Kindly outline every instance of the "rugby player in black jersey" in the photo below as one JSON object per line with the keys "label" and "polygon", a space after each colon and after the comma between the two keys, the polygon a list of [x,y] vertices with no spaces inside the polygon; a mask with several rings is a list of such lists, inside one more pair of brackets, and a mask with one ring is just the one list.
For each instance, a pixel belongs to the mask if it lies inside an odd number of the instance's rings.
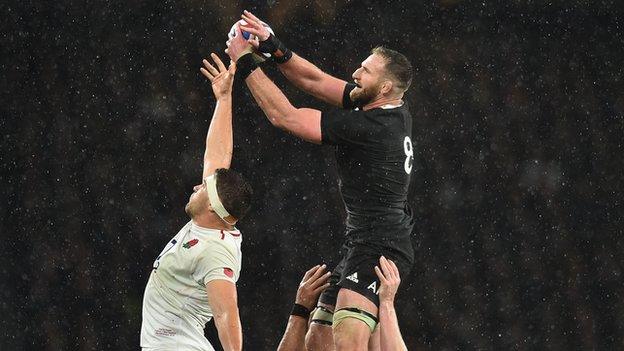
{"label": "rugby player in black jersey", "polygon": [[[237,63],[238,69],[257,102],[272,124],[312,143],[334,145],[340,179],[339,183],[347,213],[345,242],[341,250],[343,258],[334,270],[330,281],[331,285],[321,296],[306,338],[306,347],[311,350],[363,350],[379,348],[377,321],[379,303],[378,292],[380,285],[374,269],[382,255],[394,261],[398,267],[401,276],[407,276],[413,263],[414,254],[410,236],[414,222],[407,198],[413,159],[413,151],[411,138],[412,118],[403,96],[412,80],[412,66],[405,56],[395,51],[381,47],[375,48],[352,75],[353,84],[325,73],[313,64],[290,51],[266,29],[254,15],[246,11],[242,17],[248,24],[236,28],[236,36],[228,41],[227,53]],[[270,54],[282,73],[296,86],[319,99],[345,109],[328,111],[294,107],[275,84],[258,68],[253,58],[254,50]],[[256,35],[245,41],[240,30]]]}

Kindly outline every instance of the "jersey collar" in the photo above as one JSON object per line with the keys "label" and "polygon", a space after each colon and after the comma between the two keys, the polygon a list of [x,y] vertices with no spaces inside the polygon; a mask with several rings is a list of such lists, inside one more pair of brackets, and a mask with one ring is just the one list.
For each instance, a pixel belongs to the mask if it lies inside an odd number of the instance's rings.
{"label": "jersey collar", "polygon": [[398,104],[386,104],[379,107],[379,108],[384,109],[391,109],[399,107],[404,105],[404,102],[402,101]]}

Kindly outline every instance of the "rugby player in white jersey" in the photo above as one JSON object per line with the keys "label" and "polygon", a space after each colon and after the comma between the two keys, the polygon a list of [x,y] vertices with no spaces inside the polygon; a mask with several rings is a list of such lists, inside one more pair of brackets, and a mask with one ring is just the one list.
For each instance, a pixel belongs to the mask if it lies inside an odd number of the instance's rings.
{"label": "rugby player in white jersey", "polygon": [[213,317],[222,347],[225,351],[242,349],[242,333],[237,302],[236,283],[240,275],[241,263],[241,234],[235,227],[235,223],[244,216],[249,207],[252,191],[248,183],[237,173],[229,169],[233,148],[232,121],[232,99],[231,95],[235,64],[231,62],[229,68],[213,53],[214,66],[204,59],[201,73],[210,80],[217,102],[207,135],[201,185],[195,186],[185,209],[191,219],[169,242],[155,260],[144,294],[140,345],[143,350],[215,350],[204,336],[204,325]]}

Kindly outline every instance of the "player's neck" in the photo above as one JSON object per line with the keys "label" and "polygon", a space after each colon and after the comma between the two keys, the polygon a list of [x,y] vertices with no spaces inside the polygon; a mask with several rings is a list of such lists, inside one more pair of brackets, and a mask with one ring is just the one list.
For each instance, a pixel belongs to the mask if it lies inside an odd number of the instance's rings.
{"label": "player's neck", "polygon": [[226,230],[233,230],[235,226],[225,223],[222,219],[215,215],[205,214],[207,215],[198,216],[192,219],[194,223],[198,226],[209,229]]}
{"label": "player's neck", "polygon": [[385,105],[394,105],[398,106],[402,105],[403,102],[401,97],[396,98],[392,98],[380,97],[380,98],[375,100],[364,106],[363,106],[362,110],[364,110],[364,111],[373,109],[378,108]]}

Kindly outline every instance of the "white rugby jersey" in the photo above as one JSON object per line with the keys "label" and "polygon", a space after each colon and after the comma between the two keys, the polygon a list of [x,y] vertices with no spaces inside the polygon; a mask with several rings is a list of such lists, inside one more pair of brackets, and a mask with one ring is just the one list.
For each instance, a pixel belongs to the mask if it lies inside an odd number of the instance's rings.
{"label": "white rugby jersey", "polygon": [[208,282],[217,279],[227,280],[236,283],[240,274],[242,254],[241,249],[242,236],[238,230],[228,231],[204,228],[198,226],[190,220],[165,247],[156,259],[144,293],[140,346],[147,350],[214,350],[204,335],[204,326],[213,316],[208,300],[205,287]]}

